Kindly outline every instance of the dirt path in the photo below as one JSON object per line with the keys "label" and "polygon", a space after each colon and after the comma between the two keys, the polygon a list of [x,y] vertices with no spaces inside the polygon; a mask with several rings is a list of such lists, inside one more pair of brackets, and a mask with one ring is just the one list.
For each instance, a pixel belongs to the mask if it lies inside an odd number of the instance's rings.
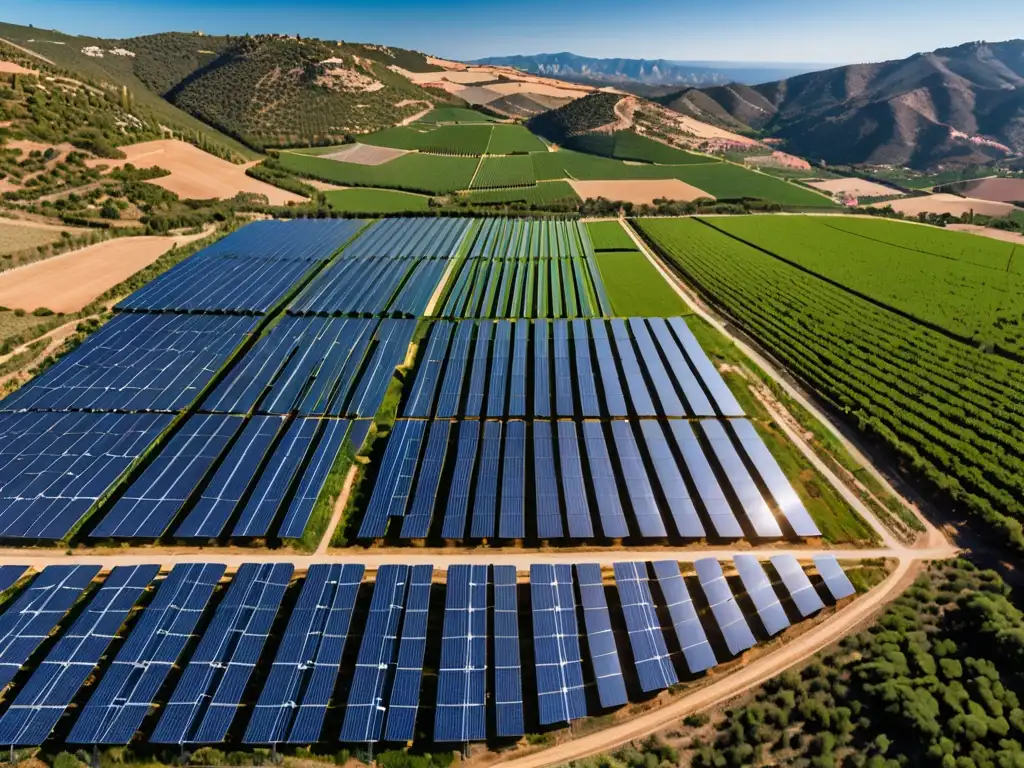
{"label": "dirt path", "polygon": [[408,101],[397,104],[396,106],[401,106],[414,104],[416,103],[429,105],[427,108],[420,112],[414,114],[401,120],[398,125],[401,126],[407,126],[417,121],[431,112],[434,108],[432,103],[425,101]]}
{"label": "dirt path", "polygon": [[338,526],[352,490],[357,472],[358,466],[354,463],[350,468],[332,512],[332,516],[328,526],[316,550],[316,556],[322,556],[326,554],[331,541]]}
{"label": "dirt path", "polygon": [[0,42],[18,50],[28,55],[38,59],[54,66],[57,66],[52,60],[34,51],[14,43],[6,39],[0,38]]}

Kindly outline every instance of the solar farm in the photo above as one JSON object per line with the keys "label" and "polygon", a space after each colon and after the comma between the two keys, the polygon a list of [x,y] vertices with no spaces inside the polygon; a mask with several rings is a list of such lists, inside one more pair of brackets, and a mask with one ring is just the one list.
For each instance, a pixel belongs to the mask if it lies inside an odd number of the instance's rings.
{"label": "solar farm", "polygon": [[[853,575],[866,565],[845,551],[839,559],[805,479],[813,470],[794,464],[706,350],[688,317],[659,312],[616,315],[617,285],[605,285],[597,255],[628,250],[646,260],[623,229],[571,220],[424,218],[256,221],[174,266],[116,305],[111,318],[76,348],[0,403],[0,717],[0,746],[29,751],[132,746],[154,758],[223,743],[239,750],[384,745],[449,750],[508,750],[587,718],[621,720],[702,687],[838,614],[864,585]],[[662,275],[651,260],[644,280]]]}

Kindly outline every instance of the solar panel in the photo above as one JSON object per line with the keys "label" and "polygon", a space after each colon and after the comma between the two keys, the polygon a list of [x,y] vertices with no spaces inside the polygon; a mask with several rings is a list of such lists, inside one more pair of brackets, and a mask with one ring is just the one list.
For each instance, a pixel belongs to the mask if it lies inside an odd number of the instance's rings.
{"label": "solar panel", "polygon": [[71,744],[127,744],[142,724],[166,678],[189,641],[225,569],[224,565],[188,563],[176,565],[158,588],[155,598],[145,609],[78,718],[67,740]]}
{"label": "solar panel", "polygon": [[710,393],[718,410],[724,417],[739,417],[744,415],[743,409],[687,325],[685,319],[677,317],[667,319],[668,324],[674,333],[704,385]]}
{"label": "solar panel", "polygon": [[835,600],[840,600],[855,594],[856,590],[833,555],[822,554],[813,556],[814,563],[819,573],[822,577],[829,591]]}
{"label": "solar panel", "polygon": [[233,537],[263,537],[270,533],[270,529],[291,489],[298,479],[317,442],[322,423],[321,419],[297,419],[289,425],[282,439],[273,452],[232,531]]}
{"label": "solar panel", "polygon": [[401,538],[425,538],[429,532],[437,499],[438,491],[448,448],[448,443],[452,422],[446,420],[432,421],[423,458],[420,463],[416,489],[410,509],[404,518],[401,533]]}
{"label": "solar panel", "polygon": [[431,328],[429,341],[423,358],[420,362],[417,375],[403,412],[403,416],[426,418],[430,417],[433,411],[435,393],[441,378],[441,372],[447,358],[449,343],[456,324],[440,321],[434,323]]}
{"label": "solar panel", "polygon": [[603,584],[600,566],[592,563],[575,565],[577,581],[579,585],[590,658],[601,706],[607,708],[625,705],[628,701]]}
{"label": "solar panel", "polygon": [[536,513],[537,535],[540,539],[562,538],[563,530],[557,473],[555,466],[551,422],[543,421],[533,421],[534,482],[536,496],[535,507]]}
{"label": "solar panel", "polygon": [[648,582],[647,567],[644,562],[614,562],[615,579],[627,627],[628,634],[641,689],[646,692],[666,689],[679,681],[667,648],[654,605]]}
{"label": "solar panel", "polygon": [[530,570],[530,576],[536,677],[539,709],[539,722],[544,725],[560,722],[567,722],[587,716],[572,574],[571,565],[533,564]]}
{"label": "solar panel", "polygon": [[[394,375],[395,369],[405,360],[418,320],[408,320],[386,319],[382,321],[376,335],[378,344],[366,366],[366,369],[353,393],[346,415],[361,417],[371,417],[375,415],[383,402],[388,386]],[[343,415],[332,411],[331,415]]]}
{"label": "solar panel", "polygon": [[502,539],[523,539],[526,534],[525,522],[526,426],[523,421],[511,421],[507,423],[503,464],[501,499],[498,534]]}
{"label": "solar panel", "polygon": [[408,588],[394,680],[388,707],[384,741],[411,742],[414,736],[416,716],[418,711],[424,654],[427,640],[428,616],[433,569],[433,565],[417,565],[412,567]]}
{"label": "solar panel", "polygon": [[658,415],[652,400],[652,396],[636,356],[629,331],[624,320],[611,320],[612,335],[632,408],[635,415],[653,417]]}
{"label": "solar panel", "polygon": [[629,421],[611,421],[611,426],[617,454],[622,467],[624,483],[630,500],[635,520],[641,536],[646,538],[663,537],[667,534],[647,473]]}
{"label": "solar panel", "polygon": [[471,484],[477,457],[480,428],[480,421],[465,421],[458,424],[458,444],[455,468],[453,475],[442,530],[442,538],[447,539],[461,539],[465,534]]}
{"label": "solar panel", "polygon": [[215,743],[223,741],[239,707],[249,679],[261,653],[293,572],[293,565],[286,563],[245,563],[240,567],[180,679],[149,740],[158,744]]}
{"label": "solar panel", "polygon": [[408,567],[403,565],[384,565],[378,569],[368,617],[366,621],[346,708],[340,738],[344,742],[376,742],[380,740],[386,711],[384,695],[394,667],[398,643],[399,627],[409,573]]}
{"label": "solar panel", "polygon": [[603,533],[605,537],[612,539],[624,538],[629,535],[629,528],[623,514],[614,472],[605,440],[602,423],[594,421],[584,421],[582,426],[594,492]]}
{"label": "solar panel", "polygon": [[700,422],[702,429],[718,461],[722,466],[731,485],[756,535],[762,538],[777,538],[782,536],[782,531],[770,508],[763,498],[725,431],[722,423],[710,420]]}
{"label": "solar panel", "polygon": [[437,418],[454,418],[459,412],[459,406],[475,322],[469,321],[458,323],[447,359],[447,365],[443,381],[440,389],[435,416]]}
{"label": "solar panel", "polygon": [[516,570],[514,566],[495,565],[494,570],[494,643],[496,735],[501,738],[518,737],[524,735],[523,701],[520,656]]}
{"label": "solar panel", "polygon": [[284,424],[284,418],[273,416],[254,416],[244,426],[239,437],[227,453],[220,467],[203,490],[198,501],[186,518],[177,528],[175,535],[181,538],[210,538],[219,536],[250,485],[254,482],[258,470]]}
{"label": "solar panel", "polygon": [[555,412],[558,417],[572,417],[575,413],[574,399],[573,394],[574,384],[569,347],[569,324],[567,320],[556,319],[552,322],[554,346],[555,397],[556,408]]}
{"label": "solar panel", "polygon": [[341,450],[348,433],[350,422],[346,420],[333,420],[326,420],[323,433],[316,444],[311,458],[299,478],[298,488],[287,509],[278,534],[281,539],[295,538],[302,538],[324,486]]}
{"label": "solar panel", "polygon": [[486,414],[490,418],[499,418],[507,414],[505,404],[508,379],[509,360],[512,337],[512,324],[506,320],[497,322],[491,354],[491,366]]}
{"label": "solar panel", "polygon": [[685,421],[674,420],[669,422],[673,436],[679,449],[716,534],[723,538],[739,538],[744,536],[743,530],[722,490],[707,458],[689,423]]}
{"label": "solar panel", "polygon": [[487,612],[488,565],[451,565],[448,570],[441,656],[438,678],[434,730],[434,742],[462,742],[486,740]]}
{"label": "solar panel", "polygon": [[552,416],[551,399],[551,381],[549,323],[547,320],[533,320],[534,349],[534,415],[546,418]]}
{"label": "solar panel", "polygon": [[82,594],[100,570],[99,566],[47,566],[22,592],[17,599],[0,617],[0,692],[6,687],[39,646],[49,635]]}
{"label": "solar panel", "polygon": [[33,673],[0,721],[0,743],[17,746],[39,746],[47,738],[81,687],[98,664],[108,645],[123,624],[129,613],[159,570],[157,565],[116,566],[82,613],[60,639]]}
{"label": "solar panel", "polygon": [[690,413],[699,417],[712,417],[716,414],[700,384],[689,367],[685,357],[670,330],[664,318],[648,318],[647,323],[667,361],[667,370],[683,393]]}
{"label": "solar panel", "polygon": [[513,417],[525,417],[527,405],[526,401],[528,354],[528,349],[530,334],[530,324],[524,321],[514,323],[514,343],[510,382],[509,387],[509,399],[508,416]]}
{"label": "solar panel", "polygon": [[764,627],[769,635],[773,635],[790,626],[790,622],[768,577],[757,558],[752,555],[738,554],[733,559],[738,573],[745,589],[753,604]]}
{"label": "solar panel", "polygon": [[463,415],[469,417],[480,417],[483,410],[483,404],[485,392],[485,382],[490,359],[490,346],[495,324],[488,322],[483,322],[478,325],[473,357],[473,363],[470,377],[469,388]]}
{"label": "solar panel", "polygon": [[640,352],[640,356],[653,384],[655,394],[660,404],[663,415],[670,417],[680,417],[685,416],[686,412],[677,393],[672,379],[662,361],[656,346],[642,318],[631,318],[628,322],[629,328]]}
{"label": "solar panel", "polygon": [[115,484],[122,474],[153,442],[171,422],[172,416],[151,414],[23,413],[0,415],[0,537],[32,540],[63,539],[80,524],[90,510]]}
{"label": "solar panel", "polygon": [[709,603],[711,610],[722,633],[730,653],[735,656],[754,646],[756,641],[724,577],[720,564],[713,558],[702,558],[694,562],[700,583]]}
{"label": "solar panel", "polygon": [[28,570],[28,566],[14,565],[0,565],[0,594],[4,593],[16,584]]}
{"label": "solar panel", "polygon": [[650,420],[641,420],[640,424],[644,439],[655,470],[655,477],[666,500],[678,533],[685,538],[703,538],[705,534],[704,528],[667,440],[661,422]]}
{"label": "solar panel", "polygon": [[783,582],[800,614],[805,618],[824,608],[824,604],[803,569],[792,555],[783,554],[771,556],[770,561]]}
{"label": "solar panel", "polygon": [[582,465],[580,450],[575,423],[570,421],[558,421],[557,428],[560,472],[563,494],[565,501],[569,538],[592,538],[594,534]]}
{"label": "solar panel", "polygon": [[744,419],[730,422],[740,441],[742,448],[752,463],[796,535],[800,537],[817,537],[822,535],[820,531],[783,472],[752,424]]}
{"label": "solar panel", "polygon": [[495,533],[497,510],[497,501],[500,473],[500,456],[502,444],[502,423],[497,421],[486,421],[483,425],[480,465],[478,472],[471,523],[471,537],[476,539],[493,537]]}
{"label": "solar panel", "polygon": [[594,342],[598,367],[604,396],[604,406],[610,417],[615,418],[621,418],[629,415],[616,363],[616,356],[612,349],[605,322],[601,320],[589,320],[590,335]]}
{"label": "solar panel", "polygon": [[654,571],[671,617],[675,632],[689,669],[693,673],[702,672],[716,665],[717,661],[682,576],[677,561],[658,561],[653,563]]}
{"label": "solar panel", "polygon": [[576,369],[576,381],[579,388],[581,413],[584,418],[596,418],[601,416],[601,406],[597,394],[596,379],[590,352],[588,325],[586,320],[571,320]]}
{"label": "solar panel", "polygon": [[144,472],[127,490],[92,532],[91,538],[157,538],[164,534],[174,519],[243,424],[243,418],[234,416],[196,414],[188,418]]}
{"label": "solar panel", "polygon": [[426,426],[425,421],[399,419],[395,423],[387,445],[376,484],[359,531],[359,538],[378,538],[384,536],[390,517],[404,517]]}
{"label": "solar panel", "polygon": [[245,734],[244,743],[313,743],[319,740],[328,704],[334,688],[349,630],[352,612],[364,572],[363,565],[345,564],[320,564],[310,566],[266,682],[262,689]]}

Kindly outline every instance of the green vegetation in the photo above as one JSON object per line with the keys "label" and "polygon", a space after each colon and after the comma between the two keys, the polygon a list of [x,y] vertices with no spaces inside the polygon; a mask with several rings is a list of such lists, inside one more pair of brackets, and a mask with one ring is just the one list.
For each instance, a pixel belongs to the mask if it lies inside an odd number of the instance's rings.
{"label": "green vegetation", "polygon": [[547,151],[543,142],[523,126],[519,125],[495,125],[492,129],[489,143],[487,147],[487,154],[494,155],[505,155],[518,154],[541,151]]}
{"label": "green vegetation", "polygon": [[478,158],[446,157],[412,153],[402,156],[378,166],[368,166],[341,162],[298,153],[282,152],[280,158],[281,166],[293,173],[347,186],[364,186],[385,187],[429,194],[444,194],[467,188],[478,164]]}
{"label": "green vegetation", "polygon": [[755,198],[794,207],[821,208],[836,208],[830,198],[804,187],[761,173],[727,163],[717,163],[685,166],[678,168],[674,177],[694,186],[721,200],[736,200],[748,198]]}
{"label": "green vegetation", "polygon": [[924,190],[936,186],[986,177],[994,175],[992,166],[968,166],[930,174],[924,173],[905,168],[879,169],[870,169],[867,176],[897,183],[907,189]]}
{"label": "green vegetation", "polygon": [[570,137],[589,132],[615,122],[617,118],[615,107],[622,98],[619,94],[598,92],[573,101],[557,109],[542,113],[531,119],[527,124],[531,131],[557,144],[564,144]]}
{"label": "green vegetation", "polygon": [[666,317],[684,314],[687,309],[682,300],[643,254],[635,250],[618,252],[610,251],[597,253],[596,257],[600,272],[612,305],[614,315],[620,317]]}
{"label": "green vegetation", "polygon": [[675,148],[627,130],[609,134],[588,134],[574,137],[565,145],[572,149],[598,155],[619,159],[666,165],[681,165],[719,162],[712,158],[691,153]]}
{"label": "green vegetation", "polygon": [[416,122],[423,123],[466,123],[493,122],[499,119],[476,110],[454,107],[440,107],[433,110]]}
{"label": "green vegetation", "polygon": [[480,167],[470,186],[474,189],[480,189],[529,186],[535,183],[532,159],[527,155],[510,155],[508,156],[492,157],[486,156],[482,159]]}
{"label": "green vegetation", "polygon": [[574,209],[580,203],[580,199],[570,185],[565,181],[540,182],[536,186],[475,191],[469,193],[465,198],[473,204],[486,205],[520,203],[541,207],[560,205],[571,205]]}
{"label": "green vegetation", "polygon": [[492,129],[489,125],[443,125],[427,130],[422,130],[407,126],[396,127],[368,135],[359,137],[360,143],[445,155],[479,156],[486,152]]}
{"label": "green vegetation", "polygon": [[794,374],[805,382],[869,439],[886,447],[899,467],[920,482],[920,488],[959,513],[975,515],[984,521],[983,531],[1019,552],[1024,552],[1024,418],[1024,365],[993,355],[882,308],[820,278],[733,239],[693,219],[640,219],[640,228],[693,285],[724,310]]}
{"label": "green vegetation", "polygon": [[601,222],[591,222],[586,224],[587,229],[595,251],[623,251],[636,250],[636,245],[619,221],[603,221]]}
{"label": "green vegetation", "polygon": [[363,214],[378,214],[427,211],[430,207],[430,198],[412,193],[382,189],[352,189],[328,191],[323,194],[332,209],[348,213]]}
{"label": "green vegetation", "polygon": [[958,337],[1019,354],[1024,353],[1024,246],[935,228],[881,220],[810,217],[723,217],[707,220],[710,225],[862,295]]}

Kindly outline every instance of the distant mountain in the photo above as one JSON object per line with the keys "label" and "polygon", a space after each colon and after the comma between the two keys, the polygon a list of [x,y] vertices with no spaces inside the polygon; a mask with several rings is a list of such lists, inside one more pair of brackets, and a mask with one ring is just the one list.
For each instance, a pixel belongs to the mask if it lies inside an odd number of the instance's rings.
{"label": "distant mountain", "polygon": [[785,141],[788,152],[829,163],[895,164],[925,169],[941,165],[980,164],[1024,153],[1024,39],[997,43],[977,42],[881,63],[851,65],[784,79],[751,87],[737,83],[700,88],[686,88],[655,100],[681,113],[734,128],[742,124]]}
{"label": "distant mountain", "polygon": [[590,58],[565,52],[548,54],[500,56],[481,59],[469,63],[500,66],[510,66],[530,73],[570,80],[582,80],[595,83],[640,83],[650,85],[678,85],[707,86],[732,82],[759,83],[784,78],[811,71],[813,67],[732,64],[721,66],[706,62],[694,63],[682,61],[612,58]]}

